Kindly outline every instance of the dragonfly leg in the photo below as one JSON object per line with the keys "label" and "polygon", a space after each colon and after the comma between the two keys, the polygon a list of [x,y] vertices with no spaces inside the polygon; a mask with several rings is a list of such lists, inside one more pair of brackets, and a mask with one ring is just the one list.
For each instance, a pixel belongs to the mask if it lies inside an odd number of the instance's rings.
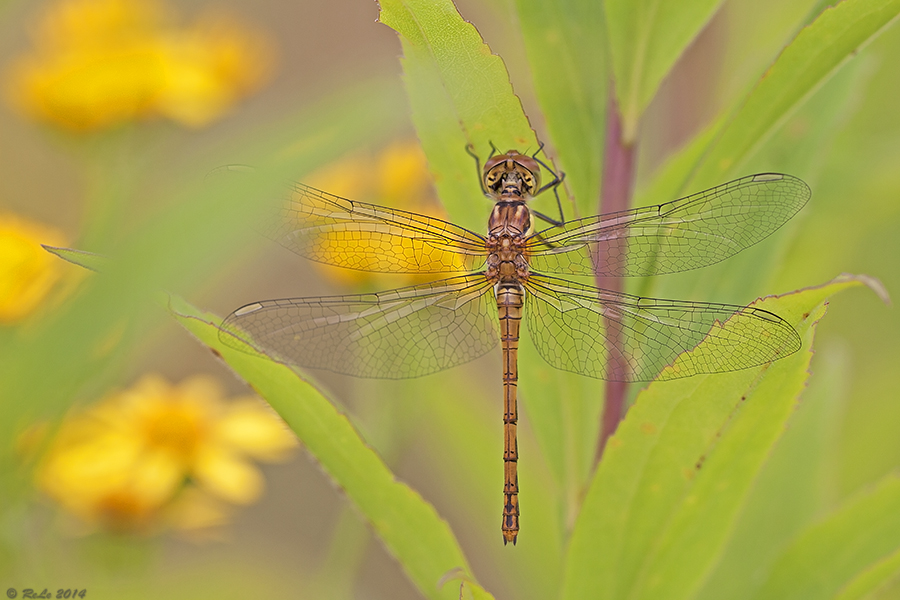
{"label": "dragonfly leg", "polygon": [[[534,238],[543,241],[545,245],[551,248],[561,247],[561,244],[557,243],[548,242],[542,233],[545,232],[536,232],[531,236]],[[536,211],[532,211],[533,214],[536,214]]]}
{"label": "dragonfly leg", "polygon": [[[529,210],[533,215],[550,224],[554,226],[559,227],[565,224],[565,220],[558,220],[554,219],[535,210],[531,209]],[[562,210],[560,205],[560,214],[562,217]],[[559,204],[559,199],[557,195],[557,201]]]}
{"label": "dragonfly leg", "polygon": [[532,213],[539,218],[555,226],[561,226],[566,223],[558,191],[558,189],[565,179],[565,173],[561,172],[558,174],[548,165],[537,156],[543,149],[544,145],[542,141],[539,148],[531,157],[554,177],[552,181],[548,182],[534,193],[534,197],[550,189],[553,190],[559,212],[560,219],[556,220],[532,209]]}
{"label": "dragonfly leg", "polygon": [[488,192],[485,186],[482,171],[480,160],[478,156],[474,151],[474,147],[471,143],[466,145],[466,151],[474,160],[476,164],[477,179],[478,179],[482,191],[485,196],[489,196]]}

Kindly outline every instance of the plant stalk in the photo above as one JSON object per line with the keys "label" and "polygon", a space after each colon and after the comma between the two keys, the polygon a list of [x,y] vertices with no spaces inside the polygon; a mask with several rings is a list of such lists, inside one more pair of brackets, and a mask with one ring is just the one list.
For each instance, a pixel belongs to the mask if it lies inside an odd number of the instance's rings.
{"label": "plant stalk", "polygon": [[[635,144],[624,142],[622,118],[616,100],[614,87],[611,83],[609,90],[601,199],[600,204],[600,214],[604,214],[626,210],[630,207],[633,188],[635,160]],[[605,387],[605,399],[600,426],[600,433],[596,455],[596,464],[599,462],[608,439],[615,431],[624,414],[627,383],[619,381],[607,381]],[[620,347],[614,328],[607,339],[609,361],[608,372],[622,372],[625,365],[615,364],[623,359],[618,352],[612,349]],[[623,287],[623,278],[597,275],[594,280],[599,288],[621,293]]]}

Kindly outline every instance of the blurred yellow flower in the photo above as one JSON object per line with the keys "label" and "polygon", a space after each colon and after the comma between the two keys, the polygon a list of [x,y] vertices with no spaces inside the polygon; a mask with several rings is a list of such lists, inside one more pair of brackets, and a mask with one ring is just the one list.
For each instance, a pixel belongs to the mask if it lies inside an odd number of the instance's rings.
{"label": "blurred yellow flower", "polygon": [[[373,203],[443,219],[447,216],[436,195],[424,152],[416,139],[393,142],[374,156],[356,152],[319,170],[305,180],[309,185],[352,200]],[[404,282],[382,274],[351,270],[315,263],[323,275],[330,280],[339,284],[353,287],[387,285],[391,287],[435,279],[434,275],[409,275]],[[463,270],[462,260],[458,270]]]}
{"label": "blurred yellow flower", "polygon": [[31,313],[46,296],[62,274],[61,260],[42,249],[41,244],[64,246],[64,235],[58,230],[8,214],[0,213],[0,324],[13,322]]}
{"label": "blurred yellow flower", "polygon": [[35,474],[38,487],[90,527],[120,532],[150,532],[167,526],[182,529],[196,529],[219,525],[228,519],[226,503],[250,504],[262,494],[263,478],[249,458],[271,462],[284,459],[297,441],[280,419],[257,399],[250,397],[224,402],[219,384],[211,378],[197,375],[174,387],[160,377],[147,375],[129,389],[119,392],[64,421],[39,465]]}
{"label": "blurred yellow flower", "polygon": [[271,45],[265,37],[232,20],[212,16],[204,17],[191,27],[175,27],[166,7],[152,0],[61,0],[48,11],[35,36],[33,54],[19,59],[11,67],[9,93],[14,103],[31,117],[77,132],[107,128],[127,122],[155,117],[166,117],[188,127],[201,127],[222,116],[241,98],[256,90],[270,75],[273,55]]}

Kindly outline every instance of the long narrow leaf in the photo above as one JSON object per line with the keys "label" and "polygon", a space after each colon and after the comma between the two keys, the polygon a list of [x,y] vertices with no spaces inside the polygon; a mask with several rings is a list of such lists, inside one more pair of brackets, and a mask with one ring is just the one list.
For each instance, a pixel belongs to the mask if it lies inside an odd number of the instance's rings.
{"label": "long narrow leaf", "polygon": [[853,499],[827,519],[809,528],[786,550],[777,563],[771,575],[757,595],[757,599],[810,600],[835,597],[843,588],[848,596],[854,591],[846,585],[870,587],[879,581],[883,582],[898,572],[897,554],[900,550],[900,477],[893,474],[884,478],[871,490]]}
{"label": "long narrow leaf", "polygon": [[550,3],[539,0],[517,0],[515,4],[537,96],[546,118],[547,127],[561,167],[566,173],[566,187],[572,191],[579,216],[588,216],[596,212],[599,200],[603,158],[608,81],[606,30],[602,3],[591,0],[566,0]]}
{"label": "long narrow leaf", "polygon": [[474,581],[470,568],[449,526],[417,492],[398,480],[375,452],[365,442],[346,417],[311,385],[286,366],[230,348],[219,341],[218,317],[198,311],[181,299],[172,298],[170,308],[179,322],[203,343],[211,348],[282,416],[313,457],[344,492],[371,525],[388,549],[398,560],[411,580],[426,597],[452,599],[459,598],[459,587],[450,583],[440,588],[443,579],[462,579],[476,598],[491,598]]}
{"label": "long narrow leaf", "polygon": [[824,312],[824,300],[841,290],[859,283],[854,280],[842,280],[820,287],[764,301],[756,305],[780,313],[797,327],[804,342],[801,351],[767,366],[732,373],[696,377],[664,383],[654,383],[641,393],[610,443],[586,498],[570,545],[563,598],[597,597],[602,598],[690,598],[719,556],[751,485],[779,437],[806,382],[814,325]]}
{"label": "long narrow leaf", "polygon": [[501,58],[493,53],[472,24],[463,20],[450,0],[381,0],[379,20],[398,32],[403,50],[402,65],[416,129],[436,179],[439,194],[454,222],[482,231],[491,205],[483,198],[474,161],[466,152],[467,145],[472,144],[483,165],[493,143],[501,152],[514,148],[522,152],[538,150],[536,137],[510,84],[507,70]]}
{"label": "long narrow leaf", "polygon": [[706,24],[722,2],[718,0],[605,0],[609,32],[610,52],[614,71],[619,108],[623,117],[623,136],[626,141],[634,141],[640,117],[656,93],[663,79],[669,72],[680,55]]}
{"label": "long narrow leaf", "polygon": [[847,0],[827,9],[810,25],[801,31],[770,68],[729,123],[706,157],[702,165],[691,180],[698,186],[722,181],[782,124],[800,104],[847,61],[895,20],[900,12],[900,0]]}

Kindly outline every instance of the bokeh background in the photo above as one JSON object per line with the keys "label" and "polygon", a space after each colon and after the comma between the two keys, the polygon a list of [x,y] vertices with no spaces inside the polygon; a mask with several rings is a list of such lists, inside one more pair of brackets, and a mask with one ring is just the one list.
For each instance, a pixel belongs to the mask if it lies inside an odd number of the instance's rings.
{"label": "bokeh background", "polygon": [[[113,256],[118,249],[167,255],[167,274],[134,274],[134,281],[160,286],[222,316],[251,300],[395,287],[408,281],[386,277],[356,277],[315,267],[249,231],[245,214],[205,196],[209,174],[222,164],[252,164],[351,198],[441,214],[404,96],[396,33],[376,22],[377,6],[368,0],[183,2],[158,9],[128,10],[154,4],[101,1],[67,26],[59,2],[6,2],[0,3],[0,70],[5,100],[0,106],[0,205],[8,228],[19,234],[38,228],[32,237]],[[0,499],[0,586],[87,589],[90,597],[200,597],[415,598],[420,596],[328,478],[298,449],[267,447],[239,426],[231,441],[260,467],[265,488],[252,497],[235,498],[206,479],[218,509],[197,508],[180,522],[155,509],[110,530],[109,521],[63,500],[67,492],[41,485],[41,472],[65,411],[140,393],[141,378],[154,373],[174,386],[201,375],[217,380],[220,390],[209,393],[220,423],[232,398],[245,398],[251,391],[159,309],[128,294],[107,301],[139,319],[111,338],[95,323],[110,349],[71,389],[53,382],[68,353],[82,352],[74,339],[52,338],[40,326],[77,297],[86,276],[74,267],[60,267],[32,307],[12,307],[0,333],[4,356],[55,347],[45,366],[29,365],[40,384],[5,399],[3,495]],[[843,272],[871,275],[896,295],[900,278],[900,29],[893,26],[846,64],[754,156],[745,171],[778,170],[801,176],[815,190],[769,278],[745,282],[740,261],[688,278],[659,282],[660,296],[737,303],[826,282]],[[481,582],[500,597],[541,597],[543,587],[530,585],[529,570],[540,564],[540,551],[517,555],[499,544],[500,403],[497,355],[455,373],[427,380],[439,386],[465,381],[480,390],[450,407],[429,403],[426,384],[413,389],[317,374],[321,386],[342,406],[399,477],[421,492],[451,522]],[[818,331],[811,387],[830,398],[822,496],[834,505],[900,466],[900,315],[869,289],[855,289],[836,297]],[[638,144],[637,202],[658,203],[647,186],[668,158],[740,97],[821,3],[732,0],[725,4],[676,64],[642,121]],[[551,142],[535,96],[523,41],[511,7],[500,1],[456,3],[508,67],[511,81],[540,137]],[[90,50],[79,49],[105,4],[130,28],[109,46],[165,36],[167,50],[128,70],[136,80],[123,88],[120,70],[98,75],[95,88],[87,85],[97,64],[75,53],[108,52],[92,37]],[[52,83],[60,71],[86,109],[73,118],[55,98],[39,104],[41,76]],[[484,446],[483,465],[457,460],[441,444],[449,435],[496,442]],[[164,101],[143,87],[154,69],[166,70]],[[521,444],[542,471],[525,413]],[[124,94],[116,104],[91,104],[105,85]],[[193,193],[210,219],[179,212]],[[115,60],[147,58],[147,50],[133,47]],[[155,392],[163,404],[181,396],[170,388]],[[148,230],[147,245],[136,250],[127,245]],[[187,484],[202,489],[204,478],[194,471]],[[900,598],[900,583],[878,596]],[[253,412],[263,432],[273,424]],[[72,61],[49,62],[60,51]]]}

